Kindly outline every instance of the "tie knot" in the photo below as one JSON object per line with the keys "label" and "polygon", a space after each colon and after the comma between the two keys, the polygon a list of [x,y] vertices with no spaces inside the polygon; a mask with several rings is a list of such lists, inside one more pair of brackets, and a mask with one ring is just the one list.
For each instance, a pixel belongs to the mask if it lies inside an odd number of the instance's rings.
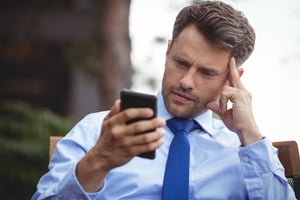
{"label": "tie knot", "polygon": [[188,133],[196,129],[197,129],[201,128],[199,124],[192,119],[185,119],[177,118],[173,118],[167,121],[167,125],[172,132],[175,133],[183,132]]}

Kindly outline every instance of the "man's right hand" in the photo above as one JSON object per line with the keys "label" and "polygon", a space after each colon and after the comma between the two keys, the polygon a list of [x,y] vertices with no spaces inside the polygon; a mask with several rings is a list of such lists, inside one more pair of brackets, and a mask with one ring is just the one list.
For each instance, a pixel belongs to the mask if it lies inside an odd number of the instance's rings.
{"label": "man's right hand", "polygon": [[[162,137],[164,133],[161,127],[165,126],[165,121],[158,118],[147,120],[141,120],[130,124],[126,124],[127,121],[137,118],[150,118],[153,114],[153,110],[146,108],[135,108],[127,109],[121,112],[120,111],[120,101],[117,100],[109,113],[105,118],[103,122],[100,137],[96,144],[83,158],[77,165],[76,174],[80,183],[86,192],[96,192],[102,187],[104,178],[109,171],[114,168],[124,164],[131,160],[133,157],[145,152],[155,150],[163,144]],[[142,134],[137,134],[139,133],[148,131],[150,130],[156,130]]]}

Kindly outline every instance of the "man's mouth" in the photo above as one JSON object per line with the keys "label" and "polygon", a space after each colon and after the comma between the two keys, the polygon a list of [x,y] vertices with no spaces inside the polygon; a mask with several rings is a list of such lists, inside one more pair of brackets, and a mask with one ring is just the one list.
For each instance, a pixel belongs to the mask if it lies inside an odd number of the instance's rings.
{"label": "man's mouth", "polygon": [[172,91],[173,100],[179,103],[186,103],[190,101],[194,101],[194,98],[182,93],[174,91]]}

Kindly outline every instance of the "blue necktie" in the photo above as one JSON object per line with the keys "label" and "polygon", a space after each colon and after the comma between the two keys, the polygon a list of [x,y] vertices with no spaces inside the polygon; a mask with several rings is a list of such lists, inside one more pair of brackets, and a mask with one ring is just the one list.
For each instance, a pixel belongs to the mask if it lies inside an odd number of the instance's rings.
{"label": "blue necktie", "polygon": [[173,139],[170,146],[169,151],[166,167],[164,178],[162,193],[162,200],[188,200],[189,188],[189,172],[190,150],[190,146],[189,141],[187,137],[187,133],[191,132],[192,130],[201,128],[194,120],[190,119],[189,120],[177,118],[174,118],[167,121],[167,125],[174,135]]}

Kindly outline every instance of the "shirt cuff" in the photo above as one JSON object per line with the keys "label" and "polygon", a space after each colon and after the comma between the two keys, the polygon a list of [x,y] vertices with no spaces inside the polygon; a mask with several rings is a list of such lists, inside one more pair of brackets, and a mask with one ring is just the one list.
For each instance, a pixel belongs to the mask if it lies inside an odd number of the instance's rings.
{"label": "shirt cuff", "polygon": [[274,172],[278,170],[281,171],[283,168],[281,164],[277,155],[277,149],[273,147],[272,143],[269,139],[265,138],[255,143],[249,145],[245,147],[240,147],[240,149],[238,153],[240,158],[241,164],[242,169],[244,176],[251,177],[263,174],[265,173]]}
{"label": "shirt cuff", "polygon": [[58,189],[57,193],[59,198],[64,199],[77,199],[81,200],[92,199],[98,199],[101,194],[101,189],[99,192],[93,193],[89,193],[85,192],[78,180],[76,176],[76,169],[77,165],[74,165],[74,166],[70,172],[66,174],[66,175],[59,184],[57,188],[59,188]]}

